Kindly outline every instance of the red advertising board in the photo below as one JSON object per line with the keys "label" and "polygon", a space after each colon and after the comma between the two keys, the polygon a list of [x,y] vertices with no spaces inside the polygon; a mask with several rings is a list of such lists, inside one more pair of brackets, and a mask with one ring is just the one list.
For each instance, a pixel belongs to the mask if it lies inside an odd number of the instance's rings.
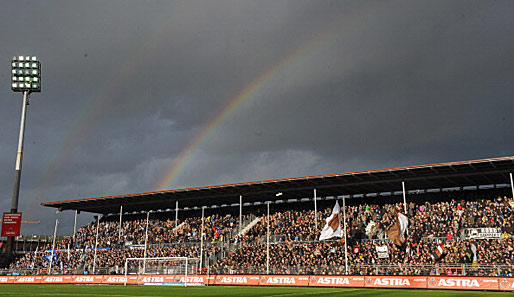
{"label": "red advertising board", "polygon": [[427,288],[427,281],[426,277],[422,276],[417,277],[415,276],[366,276],[364,284],[365,287],[382,288]]}
{"label": "red advertising board", "polygon": [[102,275],[77,275],[73,276],[73,283],[78,284],[101,284],[103,281],[104,276]]}
{"label": "red advertising board", "polygon": [[330,287],[364,287],[364,282],[365,276],[312,276],[310,280],[309,286]]}
{"label": "red advertising board", "polygon": [[12,237],[19,236],[20,234],[21,223],[22,213],[4,213],[3,215],[2,226],[1,236],[6,237]]}
{"label": "red advertising board", "polygon": [[18,284],[25,283],[32,284],[36,283],[40,283],[43,276],[39,276],[38,275],[34,276],[16,276],[14,282],[15,283],[20,283]]}
{"label": "red advertising board", "polygon": [[499,290],[499,285],[498,278],[492,277],[448,277],[428,276],[428,288],[435,289],[455,289],[478,290]]}
{"label": "red advertising board", "polygon": [[301,276],[301,275],[269,275],[265,276],[261,276],[259,285],[270,286],[308,286],[309,284],[310,276],[306,275]]}
{"label": "red advertising board", "polygon": [[[104,275],[102,282],[102,284],[124,284],[125,282],[125,276],[123,275]],[[129,284],[138,284],[138,276],[136,275],[128,275],[127,278],[126,283]]]}
{"label": "red advertising board", "polygon": [[15,276],[0,276],[0,284],[7,284],[14,283],[15,280]]}
{"label": "red advertising board", "polygon": [[[456,289],[467,290],[489,290],[514,291],[514,278],[510,277],[499,278],[495,277],[463,277],[421,276],[340,276],[318,275],[313,276],[303,275],[213,275],[209,276],[203,275],[188,275],[187,278],[183,275],[127,275],[127,284],[164,283],[180,282],[213,284],[218,285],[285,286],[342,287],[402,288]],[[125,284],[125,275],[29,275],[27,276],[0,276],[0,284],[19,283],[55,283],[94,284]]]}
{"label": "red advertising board", "polygon": [[259,285],[260,280],[260,276],[256,275],[216,275],[215,278],[214,284],[219,285],[246,285],[255,286]]}
{"label": "red advertising board", "polygon": [[499,286],[500,290],[505,291],[514,291],[514,278],[510,277],[511,278],[505,277],[503,278],[499,278]]}

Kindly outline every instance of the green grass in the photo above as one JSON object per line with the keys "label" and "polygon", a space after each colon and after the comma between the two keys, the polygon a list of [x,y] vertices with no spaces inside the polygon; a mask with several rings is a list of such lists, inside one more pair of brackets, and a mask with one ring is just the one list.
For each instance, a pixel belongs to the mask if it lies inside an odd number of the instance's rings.
{"label": "green grass", "polygon": [[499,292],[468,291],[434,290],[414,290],[392,289],[335,288],[278,287],[228,287],[224,286],[194,287],[147,286],[92,285],[51,285],[47,284],[43,285],[21,284],[2,284],[0,287],[0,296],[103,296],[124,297],[141,296],[139,297],[154,296],[185,296],[189,297],[200,296],[258,296],[279,297],[302,296],[393,296],[421,296],[435,296],[439,297],[452,296],[509,296],[512,294]]}

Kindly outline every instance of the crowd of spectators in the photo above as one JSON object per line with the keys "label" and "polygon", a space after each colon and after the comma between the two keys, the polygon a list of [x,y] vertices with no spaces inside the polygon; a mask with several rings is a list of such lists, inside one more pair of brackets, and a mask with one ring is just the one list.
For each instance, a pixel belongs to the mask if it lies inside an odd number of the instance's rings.
{"label": "crowd of spectators", "polygon": [[[413,202],[408,204],[407,209],[410,224],[406,244],[400,248],[387,239],[387,231],[394,222],[394,209],[404,210],[401,203],[381,205],[363,204],[346,207],[347,227],[347,250],[348,263],[354,274],[393,273],[391,267],[383,268],[387,271],[377,271],[376,266],[398,265],[419,267],[413,270],[409,268],[396,269],[396,273],[423,274],[440,274],[442,271],[431,271],[434,266],[444,264],[464,264],[501,265],[504,273],[494,270],[489,273],[512,274],[514,265],[513,225],[514,221],[514,200],[498,196],[495,200],[481,199],[470,201],[453,199],[449,201],[431,203],[427,201],[417,204]],[[270,227],[273,243],[270,247],[269,266],[272,273],[286,274],[295,273],[303,274],[313,270],[323,273],[337,274],[344,270],[345,261],[344,244],[339,241],[316,242],[321,225],[316,233],[313,223],[314,211],[286,211],[273,214],[270,218]],[[215,265],[212,270],[222,273],[264,273],[267,259],[264,241],[267,230],[267,221],[265,218],[246,234],[244,239],[248,244],[230,254]],[[502,238],[494,239],[466,240],[464,234],[465,228],[502,228]],[[388,256],[383,258],[378,257],[377,247],[387,247]],[[330,208],[322,210],[321,218],[327,218],[332,212]],[[437,246],[441,246],[444,252],[441,258],[434,254]],[[458,270],[462,273],[462,268],[453,268]]]}
{"label": "crowd of spectators", "polygon": [[[500,196],[493,199],[465,199],[453,198],[442,201],[412,200],[406,207],[409,223],[407,240],[404,246],[397,246],[387,239],[387,231],[395,221],[395,210],[405,211],[403,203],[376,204],[362,203],[346,206],[347,238],[347,259],[349,272],[355,274],[465,274],[512,275],[514,268],[514,199]],[[270,215],[270,231],[272,239],[269,249],[269,263],[270,273],[283,274],[340,274],[345,272],[344,240],[339,238],[321,242],[317,240],[327,217],[331,214],[332,208],[325,208],[317,213],[318,228],[314,227],[314,210],[280,210]],[[205,254],[217,253],[221,250],[212,243],[229,246],[230,252],[218,257],[218,261],[210,266],[213,272],[224,273],[265,273],[267,264],[266,244],[267,222],[265,215],[242,236],[234,237],[240,229],[238,216],[213,214],[205,217],[204,228]],[[143,257],[146,229],[146,219],[136,219],[123,222],[120,236],[119,221],[100,221],[96,267],[109,267],[120,273],[120,266],[127,257]],[[200,217],[191,217],[177,223],[170,219],[149,219],[147,257],[179,256],[186,257],[200,257],[200,231],[202,222]],[[94,254],[97,223],[93,222],[77,230],[76,236],[57,242],[55,265],[61,269],[81,269],[91,271]],[[10,266],[13,268],[48,268],[49,245],[34,253],[28,253]],[[469,239],[464,235],[466,228],[501,228],[502,237],[493,239]],[[377,247],[387,247],[387,256],[378,257]],[[440,257],[433,254],[438,245],[445,253]],[[484,271],[486,265],[501,265],[496,268]],[[469,264],[466,272],[461,264]]]}

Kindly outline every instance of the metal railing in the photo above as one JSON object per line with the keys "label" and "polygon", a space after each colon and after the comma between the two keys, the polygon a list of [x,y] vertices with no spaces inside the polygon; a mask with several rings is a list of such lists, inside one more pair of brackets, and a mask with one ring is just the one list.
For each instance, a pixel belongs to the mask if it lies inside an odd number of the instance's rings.
{"label": "metal railing", "polygon": [[[512,276],[514,272],[514,265],[487,265],[455,263],[446,263],[448,264],[422,265],[401,264],[393,265],[379,265],[355,264],[349,265],[349,275],[386,275],[397,276],[404,275],[427,276],[435,275],[456,276]],[[270,267],[270,274],[281,275],[345,275],[345,265],[333,265],[331,266],[274,266]],[[213,265],[209,268],[211,274],[266,274],[266,269],[265,265],[257,266],[226,266],[220,267]],[[4,269],[0,270],[0,275],[44,275],[48,273],[47,268],[39,268],[37,269]],[[62,269],[58,268],[52,270],[52,274],[88,274],[92,272],[92,267],[85,267],[74,269]],[[123,267],[96,267],[96,274],[123,274]],[[212,257],[210,263],[214,263]]]}
{"label": "metal railing", "polygon": [[[448,264],[424,265],[412,265],[408,264],[398,265],[349,265],[349,275],[417,275],[421,276],[438,275],[461,276],[511,276],[514,272],[514,265],[485,265],[471,264],[452,263]],[[345,275],[345,265],[334,265],[332,266],[274,266],[270,267],[270,274],[297,275]],[[262,266],[235,266],[211,267],[211,273],[216,274],[266,274],[266,268],[263,264]]]}

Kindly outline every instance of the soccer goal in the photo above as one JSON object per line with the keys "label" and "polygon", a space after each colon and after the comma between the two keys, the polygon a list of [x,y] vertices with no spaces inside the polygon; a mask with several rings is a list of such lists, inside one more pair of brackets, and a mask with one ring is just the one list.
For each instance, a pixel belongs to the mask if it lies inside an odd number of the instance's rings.
{"label": "soccer goal", "polygon": [[174,275],[177,281],[172,283],[164,283],[170,285],[181,285],[185,286],[192,285],[199,285],[188,280],[188,275],[200,274],[200,258],[176,257],[154,257],[152,258],[127,258],[125,262],[125,266],[124,270],[125,278],[124,282],[127,283],[127,277],[129,274],[146,275]]}

